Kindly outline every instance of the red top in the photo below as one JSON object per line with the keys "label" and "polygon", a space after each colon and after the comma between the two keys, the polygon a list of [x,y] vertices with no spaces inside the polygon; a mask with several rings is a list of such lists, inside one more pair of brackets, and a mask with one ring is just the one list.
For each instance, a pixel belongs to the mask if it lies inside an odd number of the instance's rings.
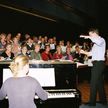
{"label": "red top", "polygon": [[52,60],[53,58],[51,54],[52,53],[48,53],[48,55],[45,51],[40,55],[42,56],[42,60],[49,61],[47,60]]}
{"label": "red top", "polygon": [[54,59],[61,59],[63,55],[62,54],[54,53],[53,58]]}

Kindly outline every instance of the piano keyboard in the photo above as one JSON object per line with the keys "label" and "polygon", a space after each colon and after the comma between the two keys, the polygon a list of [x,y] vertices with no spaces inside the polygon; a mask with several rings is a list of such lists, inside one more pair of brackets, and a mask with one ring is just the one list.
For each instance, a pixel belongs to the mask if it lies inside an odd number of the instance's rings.
{"label": "piano keyboard", "polygon": [[[65,90],[67,89],[64,89],[60,90],[46,90],[48,93],[48,99],[59,98],[74,98],[75,97],[76,89],[72,90],[72,89]],[[38,96],[36,94],[35,99],[38,99]]]}

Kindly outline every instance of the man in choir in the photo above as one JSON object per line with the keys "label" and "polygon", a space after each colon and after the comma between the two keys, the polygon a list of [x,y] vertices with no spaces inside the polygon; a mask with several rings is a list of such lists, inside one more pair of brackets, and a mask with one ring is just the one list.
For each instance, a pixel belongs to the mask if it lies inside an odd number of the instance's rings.
{"label": "man in choir", "polygon": [[40,52],[42,53],[45,49],[45,39],[43,38],[41,39],[40,48]]}
{"label": "man in choir", "polygon": [[50,37],[49,41],[50,47],[50,51],[52,55],[55,51],[56,49],[56,46],[52,37],[51,39]]}
{"label": "man in choir", "polygon": [[91,84],[90,91],[90,97],[89,104],[87,105],[92,106],[96,106],[96,100],[97,92],[99,93],[99,97],[101,104],[106,105],[107,103],[105,92],[104,87],[103,73],[105,66],[105,57],[106,43],[104,39],[105,38],[102,38],[99,34],[99,33],[98,29],[90,29],[88,33],[89,33],[89,36],[81,35],[80,36],[80,37],[85,39],[89,39],[94,43],[92,48],[90,52],[87,52],[83,50],[80,51],[80,53],[85,54],[88,56],[92,56],[93,68],[92,66],[91,73],[91,82],[90,86]]}
{"label": "man in choir", "polygon": [[26,45],[29,53],[32,53],[30,52],[34,50],[34,45],[33,41],[31,37],[30,36],[27,40]]}
{"label": "man in choir", "polygon": [[60,40],[62,41],[59,41],[59,45],[61,48],[63,54],[67,53],[66,52],[66,46],[64,44],[64,40]]}

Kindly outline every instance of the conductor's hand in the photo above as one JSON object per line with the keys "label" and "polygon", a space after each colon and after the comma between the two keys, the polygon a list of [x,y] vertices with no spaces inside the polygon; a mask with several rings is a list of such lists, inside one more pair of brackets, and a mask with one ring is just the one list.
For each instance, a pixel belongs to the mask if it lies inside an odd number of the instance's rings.
{"label": "conductor's hand", "polygon": [[89,39],[90,37],[89,36],[81,35],[80,34],[80,38]]}

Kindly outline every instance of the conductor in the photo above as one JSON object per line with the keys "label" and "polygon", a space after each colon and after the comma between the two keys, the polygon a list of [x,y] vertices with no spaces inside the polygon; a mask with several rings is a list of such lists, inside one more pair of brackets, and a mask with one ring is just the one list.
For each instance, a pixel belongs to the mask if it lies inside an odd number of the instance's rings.
{"label": "conductor", "polygon": [[92,56],[93,68],[92,66],[91,73],[91,78],[90,91],[90,95],[89,104],[87,105],[92,106],[96,106],[96,100],[97,92],[99,93],[99,97],[100,103],[106,105],[107,103],[105,92],[104,88],[104,84],[103,73],[105,66],[105,57],[106,43],[104,39],[104,37],[103,39],[100,35],[99,37],[99,33],[98,29],[97,29],[91,28],[93,29],[90,29],[88,33],[89,33],[89,36],[81,35],[80,34],[80,38],[89,39],[93,42],[93,44],[92,48],[90,52],[87,52],[83,50],[80,50],[80,53],[85,54],[88,56]]}

